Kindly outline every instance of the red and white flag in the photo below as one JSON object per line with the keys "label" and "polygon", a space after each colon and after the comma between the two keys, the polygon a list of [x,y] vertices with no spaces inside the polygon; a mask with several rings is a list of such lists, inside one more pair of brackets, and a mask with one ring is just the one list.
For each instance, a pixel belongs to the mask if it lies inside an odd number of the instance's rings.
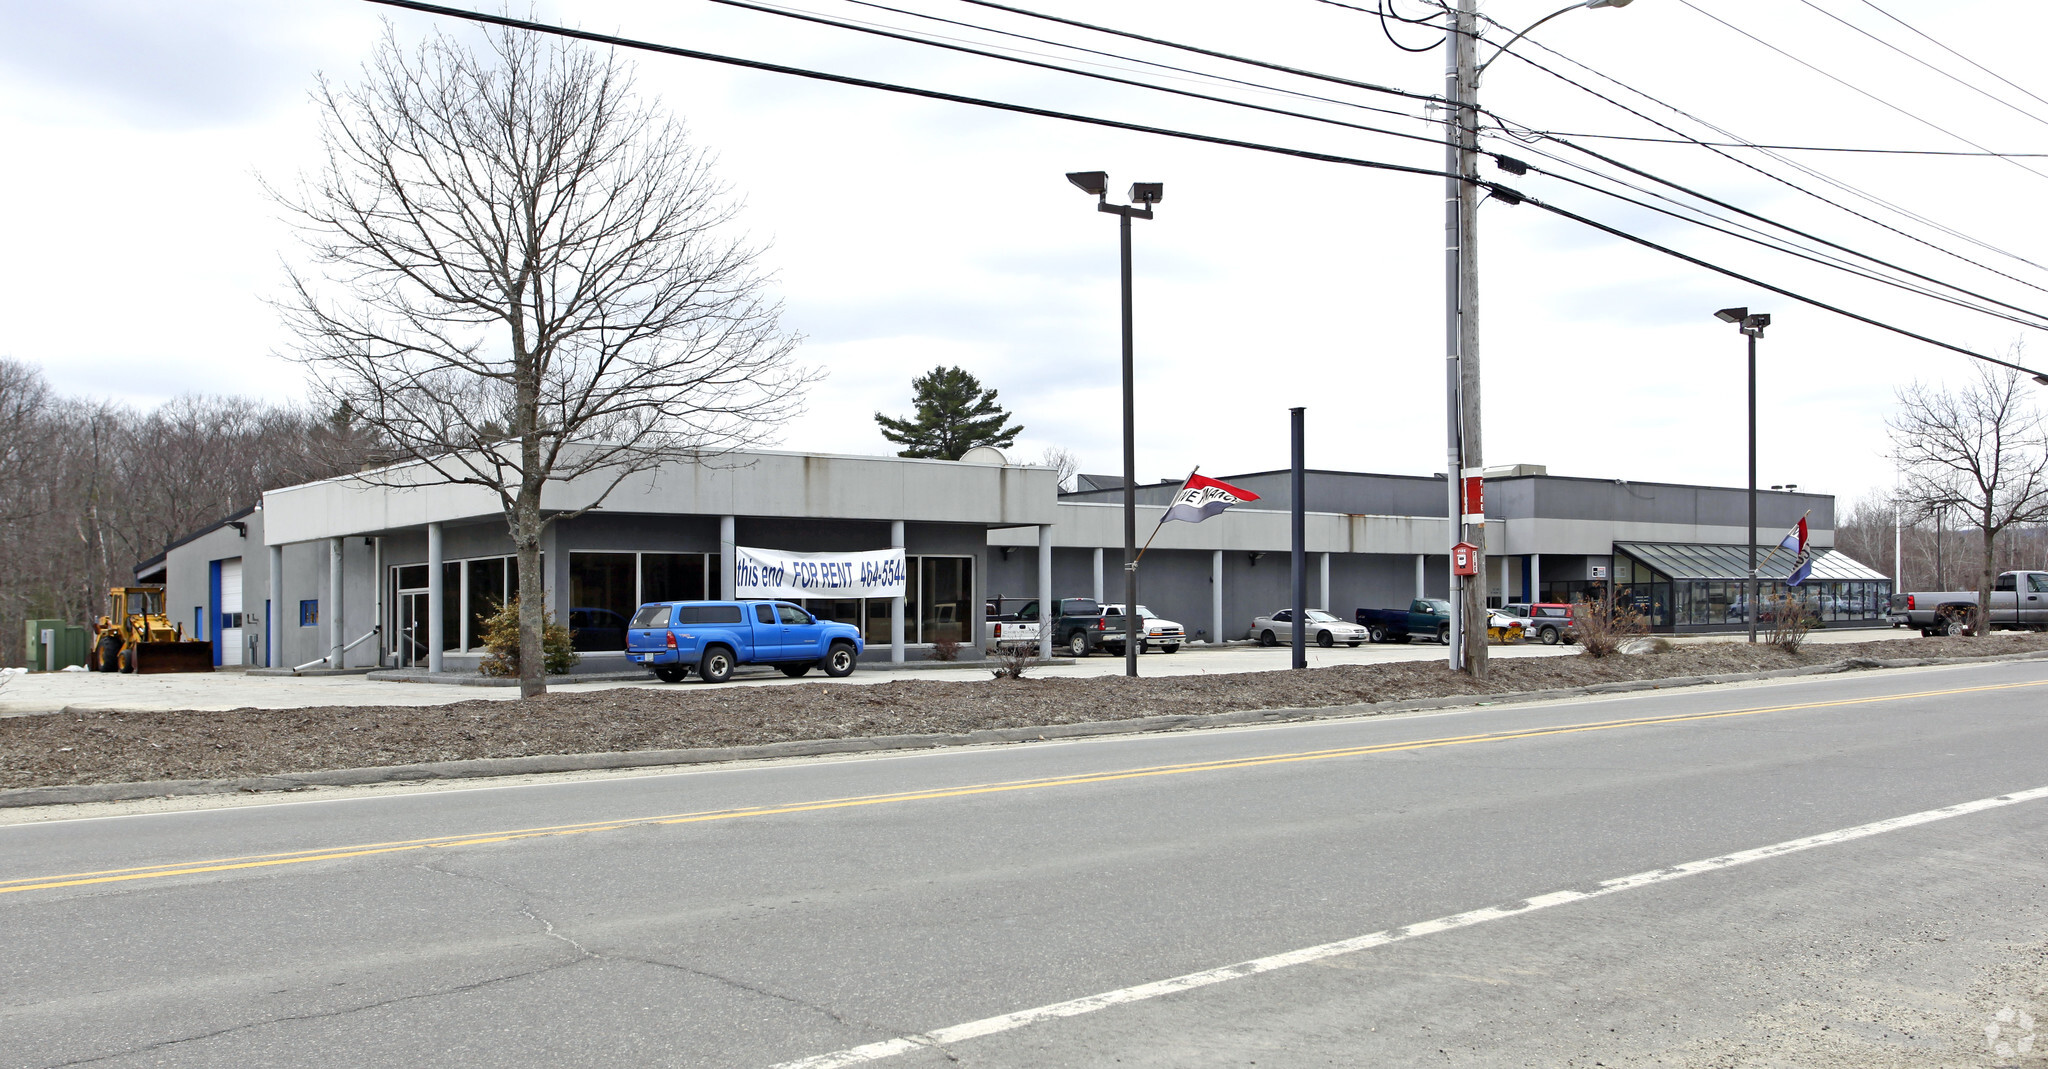
{"label": "red and white flag", "polygon": [[1259,500],[1259,495],[1217,480],[1193,474],[1176,495],[1161,522],[1172,520],[1194,523],[1199,523],[1237,504]]}

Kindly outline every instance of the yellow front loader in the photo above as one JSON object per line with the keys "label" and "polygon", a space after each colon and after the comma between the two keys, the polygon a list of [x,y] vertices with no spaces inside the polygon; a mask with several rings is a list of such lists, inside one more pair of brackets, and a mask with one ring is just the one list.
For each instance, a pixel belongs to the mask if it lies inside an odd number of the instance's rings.
{"label": "yellow front loader", "polygon": [[160,586],[115,587],[110,590],[110,614],[98,618],[89,666],[98,671],[146,674],[184,672],[210,672],[214,669],[213,646],[211,642],[186,640],[181,625],[172,625],[166,612],[164,588]]}

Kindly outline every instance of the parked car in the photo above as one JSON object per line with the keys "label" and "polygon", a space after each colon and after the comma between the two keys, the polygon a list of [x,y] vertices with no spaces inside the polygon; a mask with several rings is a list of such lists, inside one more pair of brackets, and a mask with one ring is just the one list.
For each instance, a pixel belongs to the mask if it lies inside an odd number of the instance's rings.
{"label": "parked car", "polygon": [[1521,642],[1526,632],[1525,622],[1520,618],[1496,609],[1488,609],[1488,641],[1501,644]]}
{"label": "parked car", "polygon": [[[985,601],[985,615],[990,644],[993,649],[1018,646],[1038,646],[1043,628],[1036,617],[1036,602],[997,597]],[[1033,614],[1030,620],[1023,619],[1019,611],[1005,611],[1006,601],[1012,605],[1030,607]]]}
{"label": "parked car", "polygon": [[613,610],[593,607],[572,607],[569,614],[572,649],[579,651],[615,651],[625,648],[628,620]]}
{"label": "parked car", "polygon": [[[1347,622],[1321,609],[1307,609],[1305,613],[1305,636],[1321,647],[1331,647],[1340,642],[1355,648],[1368,639],[1368,628]],[[1293,623],[1292,609],[1283,609],[1254,618],[1247,635],[1265,647],[1292,641]]]}
{"label": "parked car", "polygon": [[[1146,605],[1140,604],[1138,608],[1141,621],[1141,652],[1147,652],[1156,645],[1163,653],[1175,654],[1186,641],[1185,628],[1177,622],[1158,617]],[[1123,607],[1120,603],[1102,604],[1102,614],[1105,619],[1105,631],[1122,632]]]}
{"label": "parked car", "polygon": [[627,659],[650,669],[662,682],[679,682],[693,669],[704,683],[725,683],[736,666],[744,664],[774,664],[787,676],[798,677],[818,666],[830,677],[850,675],[865,645],[858,629],[852,625],[818,620],[800,606],[784,602],[749,601],[661,602],[642,605],[631,620],[626,639]]}
{"label": "parked car", "polygon": [[1534,603],[1528,606],[1529,616],[1524,631],[1525,636],[1547,645],[1554,645],[1560,642],[1573,645],[1578,639],[1573,623],[1573,610],[1571,605],[1564,603]]}
{"label": "parked car", "polygon": [[1449,602],[1442,599],[1416,598],[1407,609],[1356,609],[1356,622],[1367,630],[1370,641],[1407,643],[1418,635],[1448,643],[1450,612]]}

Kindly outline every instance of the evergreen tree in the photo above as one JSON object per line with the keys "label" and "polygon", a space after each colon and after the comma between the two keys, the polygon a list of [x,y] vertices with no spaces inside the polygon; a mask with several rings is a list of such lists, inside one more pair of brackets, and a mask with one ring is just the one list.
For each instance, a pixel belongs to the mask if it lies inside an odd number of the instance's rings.
{"label": "evergreen tree", "polygon": [[913,419],[893,419],[878,412],[874,415],[885,439],[905,447],[898,452],[899,457],[959,460],[968,450],[978,446],[1005,447],[1012,445],[1023,429],[1020,425],[1002,426],[1012,415],[997,404],[997,390],[984,388],[974,376],[959,368],[938,367],[912,381],[916,413]]}

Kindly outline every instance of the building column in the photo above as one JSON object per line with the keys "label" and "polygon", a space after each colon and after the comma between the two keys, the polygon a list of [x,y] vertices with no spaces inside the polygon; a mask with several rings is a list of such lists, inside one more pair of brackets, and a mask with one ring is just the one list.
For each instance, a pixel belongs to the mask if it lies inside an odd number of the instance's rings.
{"label": "building column", "polygon": [[1212,622],[1211,643],[1220,644],[1225,640],[1224,597],[1224,551],[1219,549],[1212,552]]}
{"label": "building column", "polygon": [[[541,569],[543,610],[546,618],[566,625],[567,619],[563,606],[565,595],[555,577],[567,573],[560,549],[559,524],[550,522],[544,529],[541,536],[542,565]],[[531,592],[521,591],[521,598],[529,597]]]}
{"label": "building column", "polygon": [[[1058,617],[1053,599],[1052,574],[1052,525],[1038,525],[1038,593],[1040,608],[1039,615],[1041,627],[1039,654],[1041,659],[1051,659],[1054,636],[1054,625]],[[1097,561],[1101,559],[1098,548]]]}
{"label": "building column", "polygon": [[328,668],[335,669],[343,667],[343,648],[345,644],[342,607],[343,585],[344,538],[334,537],[329,539],[329,586],[328,603],[325,607],[329,636]]}
{"label": "building column", "polygon": [[[905,619],[906,597],[900,596],[891,599],[890,648],[890,662],[898,664],[905,661]],[[905,548],[905,525],[903,520],[891,521],[891,546],[897,548]],[[908,564],[906,555],[906,585],[908,580]]]}
{"label": "building column", "polygon": [[1509,599],[1508,595],[1509,585],[1509,558],[1504,555],[1500,559],[1500,572],[1498,589],[1500,600],[1505,604]]}
{"label": "building column", "polygon": [[427,670],[431,673],[444,672],[444,599],[446,595],[444,577],[443,525],[437,521],[427,525],[428,603],[427,640],[428,651]]}
{"label": "building column", "polygon": [[737,574],[736,557],[736,517],[723,515],[719,520],[720,588],[713,596],[713,600],[737,600],[736,578]]}
{"label": "building column", "polygon": [[1418,553],[1415,558],[1414,597],[1420,599],[1426,597],[1425,574],[1426,555]]}
{"label": "building column", "polygon": [[1530,558],[1530,573],[1528,577],[1531,603],[1543,600],[1541,585],[1541,553],[1531,553]]}
{"label": "building column", "polygon": [[283,545],[268,546],[268,594],[270,602],[267,625],[268,633],[266,667],[277,667],[279,661],[285,658],[283,647],[284,632],[280,622],[285,609],[282,574],[283,568]]}
{"label": "building column", "polygon": [[1320,592],[1321,596],[1320,605],[1326,612],[1334,612],[1331,603],[1331,574],[1332,568],[1330,552],[1325,552],[1320,555]]}
{"label": "building column", "polygon": [[1104,549],[1099,547],[1093,550],[1093,597],[1100,605],[1104,596],[1104,581],[1105,577],[1104,568]]}

